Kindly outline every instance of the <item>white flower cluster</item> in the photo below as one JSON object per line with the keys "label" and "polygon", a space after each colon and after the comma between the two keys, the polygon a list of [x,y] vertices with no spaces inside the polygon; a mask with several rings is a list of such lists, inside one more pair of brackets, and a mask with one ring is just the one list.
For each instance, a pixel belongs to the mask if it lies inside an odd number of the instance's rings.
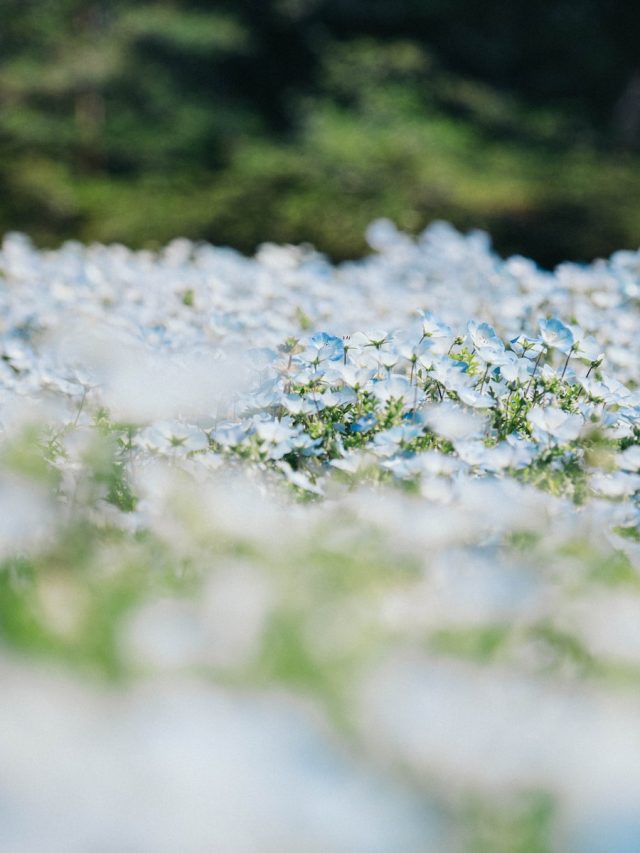
{"label": "white flower cluster", "polygon": [[[414,240],[382,220],[369,227],[370,258],[335,266],[311,249],[264,245],[251,260],[229,250],[177,240],[159,253],[70,243],[55,251],[38,251],[21,235],[7,235],[0,253],[0,664],[7,701],[0,706],[0,766],[15,768],[0,782],[0,848],[10,850],[51,849],[352,851],[502,849],[621,851],[640,848],[640,742],[638,738],[640,661],[640,252],[622,252],[587,266],[566,263],[550,274],[524,258],[498,259],[483,234],[462,235],[440,222]],[[81,679],[86,667],[130,681],[109,693]],[[52,674],[20,662],[44,652],[71,671]]]}
{"label": "white flower cluster", "polygon": [[416,242],[397,232],[387,222],[372,225],[369,240],[383,251],[362,262],[333,267],[312,251],[266,245],[252,261],[227,251],[176,240],[160,256],[113,247],[67,245],[57,252],[35,252],[20,235],[7,238],[0,258],[5,284],[1,295],[3,323],[2,392],[7,420],[14,401],[54,392],[71,403],[70,420],[81,428],[101,405],[113,420],[136,425],[131,453],[141,459],[155,453],[210,468],[222,457],[276,467],[298,488],[322,494],[324,479],[336,469],[351,473],[373,466],[402,480],[429,481],[435,468],[448,476],[531,472],[545,466],[556,471],[559,489],[576,490],[575,481],[560,482],[562,469],[581,467],[586,493],[626,496],[634,491],[636,469],[621,460],[596,473],[577,439],[596,435],[615,452],[634,440],[640,398],[633,376],[640,349],[633,310],[640,296],[638,256],[626,251],[586,268],[566,264],[550,275],[520,257],[503,262],[491,254],[482,235],[462,237],[445,225],[434,225]]}

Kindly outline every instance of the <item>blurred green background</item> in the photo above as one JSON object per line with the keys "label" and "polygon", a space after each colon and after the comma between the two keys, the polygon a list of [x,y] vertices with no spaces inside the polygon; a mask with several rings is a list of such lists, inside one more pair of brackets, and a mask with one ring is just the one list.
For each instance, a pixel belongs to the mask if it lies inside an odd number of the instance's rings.
{"label": "blurred green background", "polygon": [[636,3],[610,0],[509,0],[211,0],[0,0],[0,231],[22,229],[44,246],[68,238],[156,246],[179,234],[252,251],[261,241],[311,242],[337,260],[366,253],[362,230],[373,217],[390,216],[402,227],[416,232],[436,217],[450,219],[456,226],[489,228],[499,251],[529,254],[546,267],[566,258],[585,260],[640,243],[640,41]]}

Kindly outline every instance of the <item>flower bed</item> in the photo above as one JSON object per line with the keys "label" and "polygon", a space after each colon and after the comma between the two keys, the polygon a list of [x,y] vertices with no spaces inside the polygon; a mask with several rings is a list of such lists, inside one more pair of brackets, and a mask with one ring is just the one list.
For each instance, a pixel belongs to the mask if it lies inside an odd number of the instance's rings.
{"label": "flower bed", "polygon": [[264,245],[251,260],[228,250],[176,240],[159,253],[69,243],[56,251],[37,251],[20,234],[6,237],[0,256],[0,465],[0,663],[6,700],[0,707],[0,767],[13,767],[0,786],[0,845],[5,849],[62,849],[369,851],[447,849],[618,851],[640,846],[640,700],[639,406],[640,254],[626,251],[588,266],[564,264],[549,274],[524,258],[498,259],[482,233],[463,236],[439,222],[414,241],[382,219],[369,228],[370,258],[336,267],[307,247]]}

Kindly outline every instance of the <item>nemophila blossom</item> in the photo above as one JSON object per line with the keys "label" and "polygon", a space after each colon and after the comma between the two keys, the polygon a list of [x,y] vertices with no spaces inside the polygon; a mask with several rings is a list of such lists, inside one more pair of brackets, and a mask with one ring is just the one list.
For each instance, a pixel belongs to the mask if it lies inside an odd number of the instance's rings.
{"label": "nemophila blossom", "polygon": [[437,402],[427,404],[420,413],[423,421],[431,430],[447,439],[452,440],[475,437],[484,433],[488,425],[487,418],[479,415],[469,409],[451,401],[445,401],[439,404]]}
{"label": "nemophila blossom", "polygon": [[499,367],[503,365],[512,363],[512,357],[514,353],[505,349],[503,344],[500,341],[499,344],[481,347],[477,348],[475,354],[479,360],[485,364],[494,367]]}
{"label": "nemophila blossom", "polygon": [[362,461],[362,457],[360,453],[352,451],[346,453],[335,459],[330,460],[330,466],[335,469],[343,471],[349,474],[355,474],[360,469]]}
{"label": "nemophila blossom", "polygon": [[511,350],[521,357],[536,360],[543,346],[542,338],[538,337],[533,337],[522,334],[510,340],[510,344]]}
{"label": "nemophila blossom", "polygon": [[419,426],[403,424],[383,431],[376,434],[373,439],[372,447],[372,451],[376,454],[384,457],[393,455],[401,447],[412,441],[422,434],[422,430]]}
{"label": "nemophila blossom", "polygon": [[501,352],[504,348],[504,344],[498,336],[494,328],[487,323],[478,323],[470,320],[467,327],[469,336],[471,338],[472,344],[476,349],[480,350],[484,349],[488,351],[495,349]]}
{"label": "nemophila blossom", "polygon": [[352,347],[371,347],[379,349],[391,340],[391,333],[381,329],[374,329],[366,331],[354,333],[351,337],[351,341]]}
{"label": "nemophila blossom", "polygon": [[312,450],[315,444],[309,436],[305,435],[301,426],[293,424],[291,418],[287,417],[279,421],[255,419],[253,424],[256,437],[270,459],[280,459],[287,454],[295,450]]}
{"label": "nemophila blossom", "polygon": [[[440,486],[438,493],[441,498],[449,497],[450,491],[451,477],[459,472],[465,465],[460,459],[434,451],[428,451],[421,453],[410,453],[402,452],[394,457],[383,460],[381,464],[384,469],[392,473],[398,480],[411,480],[420,479],[424,482],[428,480],[432,483],[439,482]],[[432,497],[434,497],[434,491],[432,487]]]}
{"label": "nemophila blossom", "polygon": [[445,388],[452,391],[457,391],[461,388],[467,388],[471,387],[471,379],[465,375],[468,369],[467,363],[460,361],[454,361],[448,358],[441,358],[437,361],[435,361],[429,375],[438,382]]}
{"label": "nemophila blossom", "polygon": [[518,357],[515,352],[505,351],[504,356],[499,366],[501,375],[507,382],[514,383],[527,383],[533,371],[533,366],[530,360],[524,357]]}
{"label": "nemophila blossom", "polygon": [[344,354],[344,344],[342,339],[324,332],[320,332],[313,335],[309,340],[305,349],[300,355],[301,359],[305,360],[312,364],[318,364],[328,360],[335,361],[342,359]]}
{"label": "nemophila blossom", "polygon": [[400,480],[412,480],[420,476],[421,473],[418,456],[393,455],[389,458],[383,459],[380,464],[383,469],[392,473],[394,477]]}
{"label": "nemophila blossom", "polygon": [[610,374],[603,374],[602,379],[603,384],[607,390],[611,402],[617,405],[632,406],[636,406],[640,405],[640,392],[625,385],[616,378]]}
{"label": "nemophila blossom", "polygon": [[359,390],[366,387],[374,376],[376,372],[374,368],[362,368],[350,363],[345,365],[337,365],[325,374],[326,380],[332,384],[339,384],[343,383],[351,389]]}
{"label": "nemophila blossom", "polygon": [[487,453],[488,449],[483,441],[478,439],[469,439],[465,440],[457,440],[454,444],[458,457],[465,463],[471,466],[484,466],[488,458]]}
{"label": "nemophila blossom", "polygon": [[601,428],[610,439],[623,439],[631,437],[634,432],[634,426],[637,421],[638,412],[629,413],[623,410],[619,410],[608,412],[606,411],[602,413],[600,421]]}
{"label": "nemophila blossom", "polygon": [[176,421],[159,422],[141,431],[137,440],[138,444],[145,449],[167,455],[184,455],[195,452],[207,450],[209,446],[209,440],[203,431],[198,427]]}
{"label": "nemophila blossom", "polygon": [[624,471],[619,471],[612,473],[601,473],[593,474],[590,479],[590,486],[595,493],[611,498],[617,499],[631,496],[640,490],[640,475]]}
{"label": "nemophila blossom", "polygon": [[317,484],[312,481],[308,475],[301,471],[293,470],[290,466],[285,463],[280,463],[279,468],[284,474],[288,482],[300,489],[320,496],[324,494],[323,490]]}
{"label": "nemophila blossom", "polygon": [[[561,371],[549,364],[545,364],[539,367],[536,375],[541,382],[550,385],[556,381],[560,377],[565,380],[567,380],[569,369],[565,370],[563,366]],[[531,375],[534,376],[533,370]]]}
{"label": "nemophila blossom", "polygon": [[566,443],[576,440],[584,425],[583,419],[580,415],[568,413],[554,406],[543,407],[535,406],[528,412],[527,419],[534,429],[534,433],[539,440],[549,441],[553,443]]}
{"label": "nemophila blossom", "polygon": [[563,323],[557,317],[552,319],[540,321],[540,331],[543,342],[550,348],[556,348],[567,355],[572,349],[574,345],[574,337],[571,328]]}
{"label": "nemophila blossom", "polygon": [[374,349],[372,352],[373,359],[378,368],[378,372],[386,371],[388,373],[397,365],[401,358],[398,352],[394,349],[388,349],[384,347],[380,347],[379,349]]}
{"label": "nemophila blossom", "polygon": [[580,327],[572,326],[572,331],[574,338],[574,349],[577,357],[591,363],[596,363],[601,362],[604,356],[604,351],[601,344],[591,335],[586,334]]}
{"label": "nemophila blossom", "polygon": [[627,471],[636,472],[640,471],[640,445],[632,445],[618,454],[617,459],[618,466],[623,470]]}
{"label": "nemophila blossom", "polygon": [[307,396],[296,394],[284,394],[280,399],[282,404],[290,414],[295,415],[304,414],[309,415],[325,407],[325,398],[318,395]]}
{"label": "nemophila blossom", "polygon": [[219,425],[215,428],[212,434],[216,442],[224,447],[230,448],[238,446],[244,441],[248,434],[249,430],[247,426],[243,424],[227,423]]}
{"label": "nemophila blossom", "polygon": [[481,409],[490,409],[495,405],[495,401],[493,397],[488,394],[484,394],[474,388],[460,387],[457,392],[461,401],[472,408]]}
{"label": "nemophila blossom", "polygon": [[359,418],[348,426],[352,433],[366,433],[371,431],[377,424],[377,418],[372,412]]}
{"label": "nemophila blossom", "polygon": [[402,401],[404,405],[409,403],[415,398],[415,391],[408,379],[404,375],[393,374],[381,380],[376,380],[371,387],[371,391],[379,402],[383,403],[387,403],[393,400]]}
{"label": "nemophila blossom", "polygon": [[416,457],[423,473],[433,476],[451,476],[457,473],[461,469],[460,461],[454,456],[440,451],[428,450]]}
{"label": "nemophila blossom", "polygon": [[358,396],[354,389],[346,387],[342,387],[337,390],[327,390],[322,395],[322,401],[325,407],[331,408],[349,406],[356,404],[358,400]]}
{"label": "nemophila blossom", "polygon": [[599,380],[591,374],[591,376],[585,376],[580,381],[587,394],[591,397],[613,405],[636,405],[636,397],[630,389],[625,386],[612,376],[608,374],[603,374]]}
{"label": "nemophila blossom", "polygon": [[592,402],[608,402],[605,398],[609,396],[609,392],[606,386],[594,375],[586,376],[586,375],[580,379],[580,383],[588,398]]}
{"label": "nemophila blossom", "polygon": [[425,311],[419,310],[418,313],[421,319],[422,325],[422,338],[445,339],[450,339],[454,337],[451,327],[437,319],[431,311]]}
{"label": "nemophila blossom", "polygon": [[476,440],[459,441],[455,443],[456,451],[461,459],[469,464],[485,471],[497,473],[510,469],[520,469],[529,465],[534,457],[536,448],[531,443],[511,441],[507,440],[492,446],[487,446],[483,441]]}
{"label": "nemophila blossom", "polygon": [[[276,378],[263,383],[254,390],[251,398],[252,408],[261,410],[271,408],[276,406],[282,401],[281,384]],[[242,402],[242,398],[236,398],[235,403]]]}
{"label": "nemophila blossom", "polygon": [[410,365],[415,364],[426,356],[429,360],[429,354],[432,350],[432,342],[427,338],[410,341],[405,340],[398,343],[397,350],[398,356],[402,359],[406,360]]}

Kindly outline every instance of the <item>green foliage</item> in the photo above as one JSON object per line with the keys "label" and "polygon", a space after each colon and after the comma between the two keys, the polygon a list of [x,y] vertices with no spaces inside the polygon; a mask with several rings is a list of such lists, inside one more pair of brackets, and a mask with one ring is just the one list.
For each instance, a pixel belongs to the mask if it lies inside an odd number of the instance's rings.
{"label": "green foliage", "polygon": [[485,627],[475,628],[462,627],[457,629],[445,629],[434,632],[430,640],[430,646],[433,651],[445,655],[464,658],[482,663],[488,662],[495,659],[508,641],[510,636],[510,627],[503,625],[493,625]]}
{"label": "green foliage", "polygon": [[478,797],[469,797],[465,809],[465,820],[468,837],[468,849],[476,853],[549,853],[554,849],[552,823],[556,809],[551,797],[542,793],[531,793],[524,796],[512,797],[500,806],[484,801]]}
{"label": "green foliage", "polygon": [[[461,228],[489,228],[500,251],[527,253],[547,265],[565,257],[588,258],[637,244],[640,230],[640,169],[631,138],[624,154],[611,148],[633,62],[624,25],[627,4],[621,4],[613,19],[604,3],[565,2],[552,11],[520,3],[506,15],[502,4],[491,4],[481,18],[472,2],[375,4],[330,2],[195,2],[68,0],[56,4],[8,1],[0,10],[0,231],[23,229],[45,244],[69,237],[155,246],[178,234],[228,244],[249,252],[262,241],[312,242],[337,259],[359,256],[367,250],[361,234],[373,216],[390,216],[403,228],[416,232],[434,218],[446,218]],[[536,47],[523,45],[522,17],[537,32]],[[560,37],[580,30],[580,39]]]}

